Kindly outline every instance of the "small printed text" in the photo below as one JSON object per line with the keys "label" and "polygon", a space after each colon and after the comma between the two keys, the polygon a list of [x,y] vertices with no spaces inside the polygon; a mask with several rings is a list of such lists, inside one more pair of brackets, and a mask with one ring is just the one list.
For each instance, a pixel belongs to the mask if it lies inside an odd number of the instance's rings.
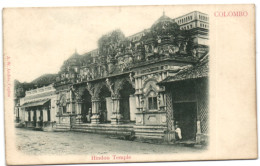
{"label": "small printed text", "polygon": [[91,155],[91,160],[130,160],[131,158],[131,156],[127,155],[112,155],[106,156],[100,155],[102,156],[94,155],[92,157]]}
{"label": "small printed text", "polygon": [[7,56],[7,62],[6,60],[7,64],[7,87],[6,85],[7,89],[7,97],[11,97],[11,59],[10,61],[11,57],[9,56]]}
{"label": "small printed text", "polygon": [[215,17],[244,17],[248,16],[248,12],[246,11],[215,11],[214,14]]}

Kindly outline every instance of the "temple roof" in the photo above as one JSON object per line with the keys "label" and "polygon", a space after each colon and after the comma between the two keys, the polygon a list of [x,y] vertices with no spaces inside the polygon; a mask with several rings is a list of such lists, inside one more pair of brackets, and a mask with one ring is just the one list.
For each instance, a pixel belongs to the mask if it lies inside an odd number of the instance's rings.
{"label": "temple roof", "polygon": [[160,82],[159,83],[159,84],[163,84],[173,82],[188,80],[201,78],[206,77],[208,77],[209,68],[208,63],[208,55],[204,56],[195,66],[179,71],[176,75],[167,77],[167,78]]}
{"label": "temple roof", "polygon": [[160,22],[167,22],[165,21],[173,22],[173,19],[172,19],[164,14],[166,13],[164,11],[163,14],[153,25],[154,25]]}
{"label": "temple roof", "polygon": [[76,59],[80,56],[75,48],[75,52],[70,56],[68,60],[71,59],[77,58]]}

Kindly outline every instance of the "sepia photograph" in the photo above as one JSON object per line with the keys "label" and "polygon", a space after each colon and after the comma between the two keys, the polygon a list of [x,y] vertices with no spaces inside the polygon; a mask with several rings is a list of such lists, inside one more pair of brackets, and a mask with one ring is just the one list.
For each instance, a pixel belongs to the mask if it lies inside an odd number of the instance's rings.
{"label": "sepia photograph", "polygon": [[[142,150],[129,150],[134,146],[142,147],[147,153],[169,153],[173,151],[178,152],[177,148],[172,148],[173,144],[181,151],[191,149],[198,150],[192,146],[199,146],[204,149],[208,142],[208,58],[209,54],[208,37],[209,30],[208,15],[197,10],[171,19],[162,8],[157,20],[148,28],[127,37],[120,29],[108,32],[96,40],[98,48],[86,52],[80,53],[76,50],[63,62],[58,73],[50,74],[45,74],[27,83],[15,80],[14,86],[15,100],[14,114],[16,122],[18,143],[17,148],[22,151],[30,153],[75,153],[75,145],[79,148],[76,153],[95,153],[99,154],[108,153],[112,146],[115,153],[142,153]],[[155,143],[153,145],[142,144],[135,141]],[[75,144],[69,143],[76,138],[80,139]],[[172,144],[171,146],[157,145],[162,143]],[[89,151],[89,147],[95,149],[94,151]],[[62,144],[52,145],[59,141]],[[38,132],[40,131],[54,131],[52,132]],[[119,144],[116,138],[121,139]],[[81,133],[93,133],[94,135]],[[42,147],[51,146],[47,149]],[[47,136],[50,141],[46,141]],[[100,148],[95,148],[98,144]]]}

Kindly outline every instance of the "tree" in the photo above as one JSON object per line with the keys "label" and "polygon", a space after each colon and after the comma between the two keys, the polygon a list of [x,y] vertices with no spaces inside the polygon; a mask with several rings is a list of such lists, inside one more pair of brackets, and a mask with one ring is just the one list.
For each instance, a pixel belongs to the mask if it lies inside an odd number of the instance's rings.
{"label": "tree", "polygon": [[98,41],[98,45],[99,53],[101,56],[105,56],[109,54],[113,55],[114,56],[118,47],[121,47],[125,44],[123,44],[126,39],[124,34],[123,34],[121,30],[115,30],[110,33],[103,35]]}

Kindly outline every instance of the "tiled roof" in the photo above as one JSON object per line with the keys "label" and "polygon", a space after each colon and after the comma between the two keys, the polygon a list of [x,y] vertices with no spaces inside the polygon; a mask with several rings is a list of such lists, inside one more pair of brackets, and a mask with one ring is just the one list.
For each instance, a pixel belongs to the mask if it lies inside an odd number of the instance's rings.
{"label": "tiled roof", "polygon": [[176,75],[168,77],[159,83],[160,84],[162,84],[172,82],[187,80],[200,78],[204,77],[208,77],[209,68],[208,63],[208,55],[207,55],[199,61],[195,66],[179,71]]}
{"label": "tiled roof", "polygon": [[53,95],[54,94],[56,93],[53,91],[49,91],[51,92],[47,92],[33,95],[27,96],[26,95],[25,100],[37,99],[38,98],[49,97]]}
{"label": "tiled roof", "polygon": [[20,107],[30,107],[37,106],[41,106],[48,102],[50,99],[46,99],[42,100],[34,101],[25,103]]}

